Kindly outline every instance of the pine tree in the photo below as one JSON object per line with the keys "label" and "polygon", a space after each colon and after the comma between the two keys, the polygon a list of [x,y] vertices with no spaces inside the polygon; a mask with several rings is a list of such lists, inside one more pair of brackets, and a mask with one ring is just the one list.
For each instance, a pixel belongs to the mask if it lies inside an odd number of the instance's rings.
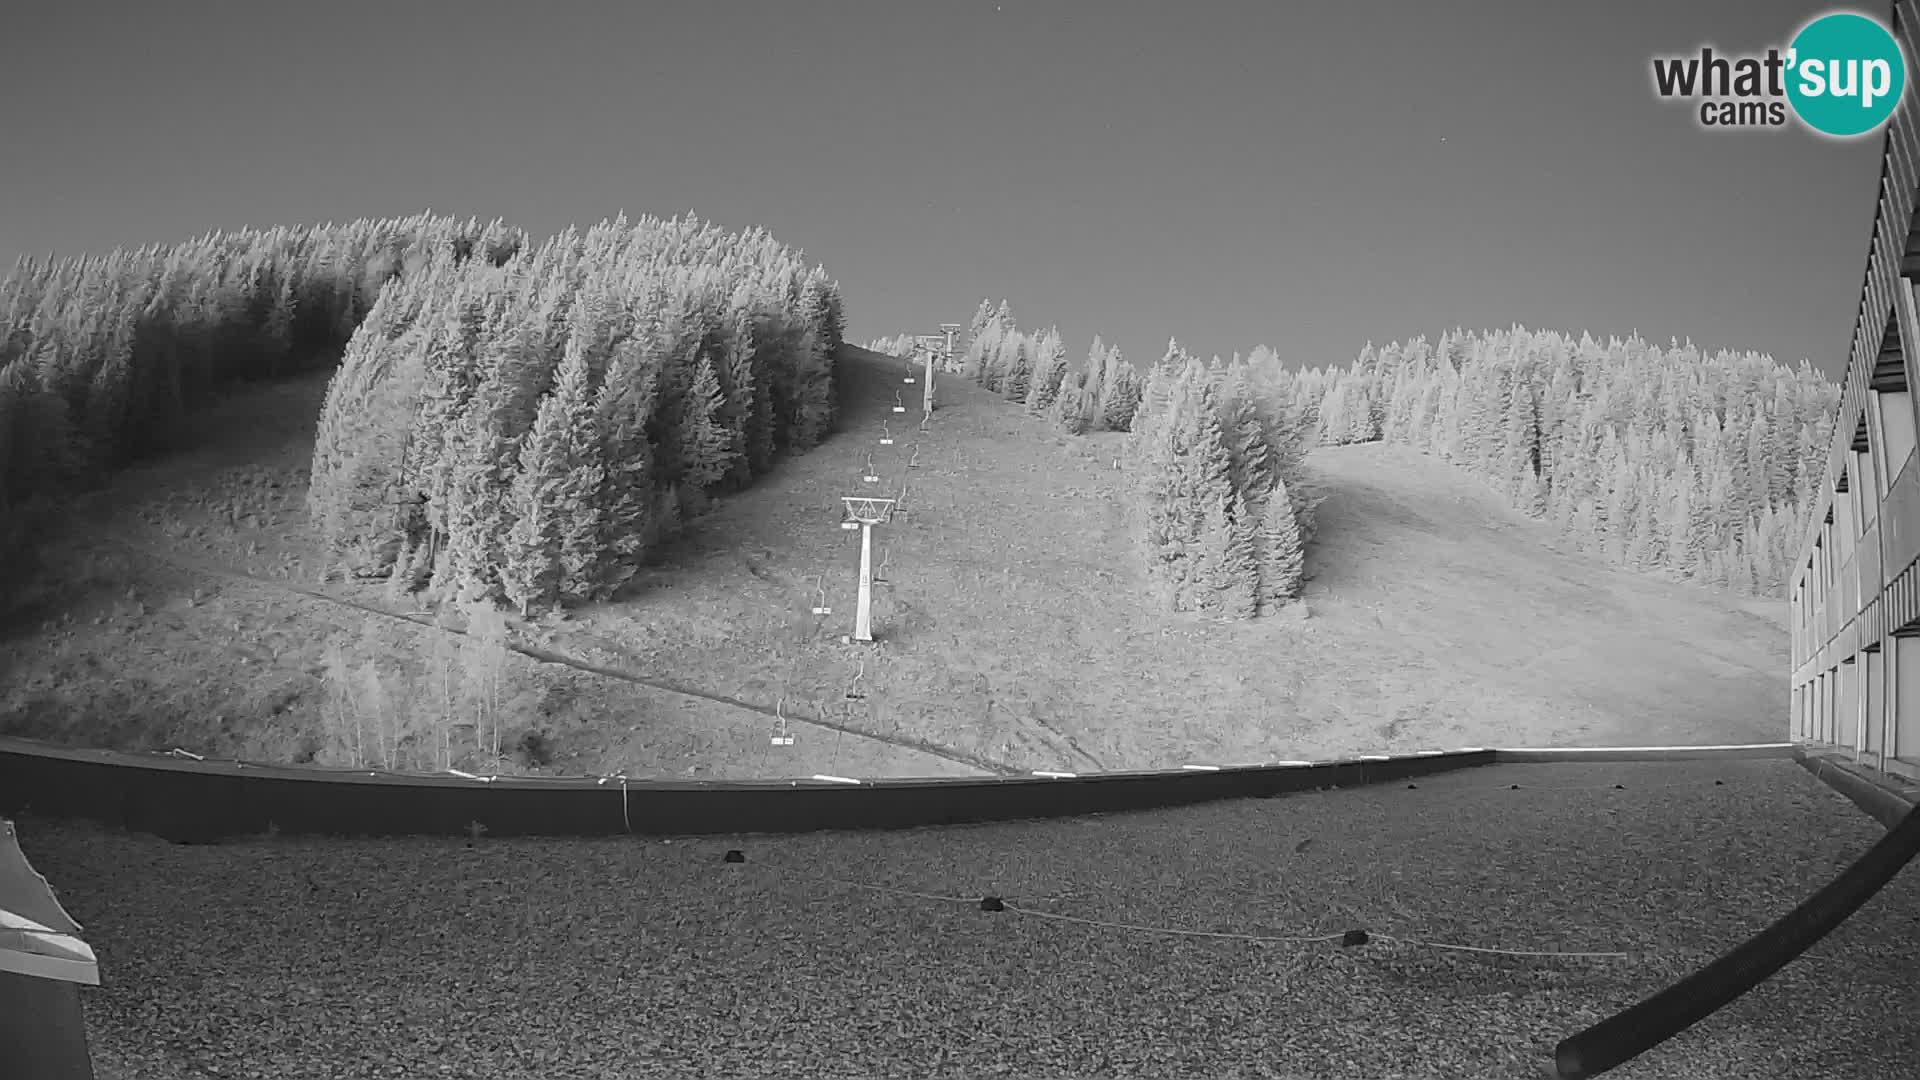
{"label": "pine tree", "polygon": [[1183,458],[1173,430],[1172,407],[1175,396],[1185,390],[1172,385],[1164,368],[1158,368],[1151,378],[1156,398],[1166,403],[1136,413],[1127,444],[1129,470],[1149,583],[1169,610],[1176,610],[1178,586],[1188,571],[1187,562],[1194,508],[1186,504],[1186,495],[1177,472]]}
{"label": "pine tree", "polygon": [[[1109,362],[1109,349],[1097,334],[1093,339],[1081,385],[1083,390],[1097,403],[1104,402],[1106,397],[1105,380]],[[1125,430],[1125,428],[1116,428],[1113,430]]]}
{"label": "pine tree", "polygon": [[810,449],[818,444],[832,428],[835,419],[834,352],[841,343],[838,288],[817,269],[808,276],[802,291],[800,308],[804,327],[801,350],[795,373],[797,407],[791,445],[800,450]]}
{"label": "pine tree", "polygon": [[737,292],[733,307],[739,313],[729,339],[728,358],[736,410],[742,418],[741,456],[740,469],[745,479],[764,474],[772,467],[774,456],[773,411],[764,369],[772,360],[762,352],[768,335],[761,319],[754,315],[751,291],[743,284]]}
{"label": "pine tree", "polygon": [[1524,373],[1516,373],[1507,391],[1503,455],[1506,460],[1501,463],[1498,474],[1504,481],[1508,492],[1521,500],[1523,510],[1534,499],[1531,494],[1521,495],[1523,481],[1529,482],[1528,493],[1536,488],[1540,470],[1540,450],[1539,409],[1533,386]]}
{"label": "pine tree", "polygon": [[694,379],[686,400],[687,413],[681,455],[684,468],[679,479],[681,485],[692,492],[703,493],[726,475],[732,465],[733,448],[731,434],[725,429],[722,419],[725,398],[711,357],[702,357],[696,366]]}
{"label": "pine tree", "polygon": [[1218,403],[1218,413],[1223,443],[1229,455],[1231,480],[1236,491],[1250,506],[1264,499],[1278,478],[1277,461],[1253,399],[1253,389],[1242,366],[1233,365],[1224,372]]}
{"label": "pine tree", "polygon": [[1036,344],[1031,386],[1026,396],[1029,414],[1045,417],[1058,394],[1067,370],[1066,352],[1057,329],[1052,327]]}
{"label": "pine tree", "polygon": [[979,383],[984,389],[997,393],[1004,393],[1007,378],[1017,365],[1017,361],[1022,345],[1020,333],[1013,330],[1004,330],[993,335],[993,351],[983,356]]}
{"label": "pine tree", "polygon": [[277,275],[270,309],[262,328],[262,337],[271,361],[271,371],[275,374],[291,360],[295,345],[294,331],[295,305],[294,283],[291,275],[283,272]]}
{"label": "pine tree", "polygon": [[1088,396],[1085,389],[1086,372],[1068,372],[1049,410],[1049,420],[1067,434],[1077,436],[1087,432],[1087,416],[1090,411]]}
{"label": "pine tree", "polygon": [[990,299],[983,299],[978,306],[968,328],[968,339],[969,343],[976,341],[993,321],[995,316],[995,309]]}
{"label": "pine tree", "polygon": [[970,381],[985,386],[989,367],[997,357],[1002,332],[996,323],[989,322],[980,333],[973,336],[961,363],[961,374]]}
{"label": "pine tree", "polygon": [[409,447],[407,489],[426,498],[426,514],[441,546],[445,541],[446,527],[445,512],[451,478],[452,458],[448,451],[448,439],[471,404],[482,377],[479,352],[484,313],[480,300],[462,292],[454,297],[441,324],[422,326],[425,375]]}
{"label": "pine tree", "polygon": [[1350,382],[1343,376],[1335,379],[1323,394],[1318,411],[1320,422],[1320,444],[1326,446],[1338,446],[1350,441],[1353,424],[1351,413]]}
{"label": "pine tree", "polygon": [[473,403],[446,442],[451,464],[447,504],[447,548],[434,576],[453,596],[495,597],[500,584],[499,573],[505,560],[500,546],[514,520],[509,497],[522,436],[515,414],[530,371],[523,353],[524,323],[511,323],[483,346],[480,365],[485,375]]}
{"label": "pine tree", "polygon": [[1406,365],[1396,366],[1390,377],[1385,414],[1381,429],[1380,437],[1385,441],[1397,444],[1405,444],[1408,440],[1414,410],[1418,401],[1418,384],[1413,374]]}
{"label": "pine tree", "polygon": [[1147,375],[1142,391],[1142,399],[1131,420],[1128,431],[1141,436],[1167,415],[1170,406],[1176,372],[1170,365],[1163,363],[1154,367]]}
{"label": "pine tree", "polygon": [[1618,564],[1624,563],[1631,545],[1632,533],[1632,474],[1616,443],[1603,453],[1600,464],[1602,475],[1607,477],[1608,483],[1604,491],[1601,547],[1608,561]]}
{"label": "pine tree", "polygon": [[1137,372],[1117,348],[1109,348],[1104,358],[1097,413],[1101,426],[1109,430],[1127,430],[1141,399],[1142,385]]}
{"label": "pine tree", "polygon": [[1292,507],[1292,500],[1284,480],[1276,477],[1274,484],[1260,505],[1258,554],[1259,560],[1258,575],[1261,605],[1265,610],[1299,596],[1304,566],[1304,541]]}
{"label": "pine tree", "polygon": [[1254,618],[1259,608],[1259,565],[1256,559],[1257,534],[1255,521],[1244,498],[1230,489],[1210,499],[1203,519],[1202,548],[1208,555],[1208,593],[1199,600],[1200,610],[1217,612],[1230,619],[1241,620]]}
{"label": "pine tree", "polygon": [[1004,298],[997,307],[993,316],[993,325],[999,329],[1002,334],[1012,334],[1016,329],[1015,321],[1008,302]]}
{"label": "pine tree", "polygon": [[596,422],[592,368],[596,366],[589,348],[570,348],[561,365],[553,395],[565,424],[563,450],[567,470],[554,493],[554,504],[559,520],[559,593],[564,599],[585,600],[593,596],[601,574],[600,562],[605,509],[599,499],[607,472],[600,459],[601,435]]}
{"label": "pine tree", "polygon": [[1668,569],[1681,573],[1690,573],[1696,564],[1700,550],[1694,526],[1693,493],[1694,481],[1689,468],[1672,485],[1666,520],[1665,562]]}
{"label": "pine tree", "polygon": [[492,408],[477,408],[464,415],[448,439],[448,454],[452,459],[446,503],[446,543],[435,563],[432,577],[436,589],[453,598],[493,597],[499,583],[500,541],[511,521],[507,505],[510,441],[500,432]]}
{"label": "pine tree", "polygon": [[1035,340],[1023,334],[1014,334],[1007,339],[1012,348],[1003,348],[1000,370],[1000,391],[1011,402],[1024,403],[1031,387],[1034,367],[1033,357]]}
{"label": "pine tree", "polygon": [[1636,493],[1632,515],[1632,528],[1628,546],[1627,563],[1632,569],[1643,570],[1652,568],[1665,561],[1662,549],[1663,536],[1658,505],[1654,493],[1656,489],[1650,470],[1644,467],[1636,473]]}
{"label": "pine tree", "polygon": [[607,379],[594,399],[594,428],[600,440],[598,463],[602,466],[601,488],[597,503],[601,507],[599,569],[594,595],[604,597],[618,590],[637,570],[657,529],[653,519],[657,503],[653,450],[646,432],[657,404],[657,369],[650,364],[639,341],[626,341],[613,350]]}
{"label": "pine tree", "polygon": [[1183,372],[1169,383],[1166,414],[1136,428],[1139,453],[1134,477],[1150,579],[1172,611],[1216,611],[1234,617],[1249,616],[1257,605],[1257,575],[1253,547],[1255,536],[1250,513],[1231,485],[1231,463],[1204,391],[1206,374],[1199,364],[1189,362]]}
{"label": "pine tree", "polygon": [[560,552],[562,513],[561,485],[568,479],[568,417],[558,388],[540,401],[533,429],[520,449],[517,471],[508,489],[506,502],[514,521],[500,545],[499,578],[507,599],[518,606],[523,616],[536,608],[543,608],[557,599],[561,575]]}
{"label": "pine tree", "polygon": [[85,399],[82,431],[78,440],[86,448],[92,472],[103,472],[121,464],[119,433],[126,428],[130,394],[133,390],[133,343],[131,326],[125,323],[106,350],[105,361],[95,373]]}

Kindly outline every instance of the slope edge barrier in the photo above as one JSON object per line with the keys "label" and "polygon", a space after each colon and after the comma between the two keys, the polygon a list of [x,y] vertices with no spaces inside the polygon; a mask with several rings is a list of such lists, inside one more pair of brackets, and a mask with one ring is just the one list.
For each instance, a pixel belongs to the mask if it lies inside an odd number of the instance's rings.
{"label": "slope edge barrier", "polygon": [[202,760],[168,754],[78,749],[0,736],[0,811],[89,820],[186,843],[260,834],[565,836],[790,833],[838,829],[896,829],[1144,810],[1233,798],[1266,797],[1395,781],[1506,761],[1666,760],[1711,757],[1792,756],[1792,744],[1719,747],[1529,749],[1512,751],[1479,748],[1246,765],[1189,765],[1177,770],[987,777],[863,780],[831,776],[769,781],[638,781],[622,776],[557,778],[432,775]]}

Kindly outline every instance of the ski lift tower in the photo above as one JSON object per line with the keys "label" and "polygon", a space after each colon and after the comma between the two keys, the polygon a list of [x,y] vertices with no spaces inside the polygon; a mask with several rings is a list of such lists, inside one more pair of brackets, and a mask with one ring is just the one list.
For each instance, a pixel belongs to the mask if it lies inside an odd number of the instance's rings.
{"label": "ski lift tower", "polygon": [[873,575],[871,553],[872,528],[889,520],[896,500],[889,498],[857,497],[843,497],[849,517],[861,525],[861,551],[855,626],[850,642],[873,643],[871,624],[871,607]]}
{"label": "ski lift tower", "polygon": [[[942,367],[949,371],[958,370],[955,360],[956,336],[962,328],[960,324],[950,323],[942,323],[940,328],[945,339],[942,360]],[[930,414],[933,410],[933,397],[930,379],[924,398],[924,412]]]}
{"label": "ski lift tower", "polygon": [[[939,335],[921,335],[916,338],[918,349],[924,360],[923,383],[923,412],[930,413],[933,408],[933,391],[936,367],[936,358],[940,356],[943,345],[943,337]],[[910,376],[907,380],[910,384],[913,380]]]}

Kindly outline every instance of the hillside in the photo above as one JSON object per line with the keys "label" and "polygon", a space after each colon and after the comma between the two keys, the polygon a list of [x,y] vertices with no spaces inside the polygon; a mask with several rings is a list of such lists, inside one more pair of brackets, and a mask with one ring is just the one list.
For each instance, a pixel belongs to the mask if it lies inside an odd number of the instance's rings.
{"label": "hillside", "polygon": [[[1550,527],[1520,515],[1466,473],[1403,448],[1370,444],[1317,450],[1310,462],[1330,493],[1309,559],[1304,611],[1232,626],[1150,613],[1135,603],[1141,573],[1118,494],[1117,434],[1070,439],[991,393],[948,377],[925,435],[905,363],[848,346],[840,354],[841,431],[704,516],[612,601],[526,626],[513,621],[515,637],[546,659],[513,658],[504,713],[541,734],[520,757],[538,771],[743,778],[828,773],[869,777],[1045,769],[1154,768],[1444,746],[1727,742],[1777,739],[1784,719],[1785,614],[1779,601],[1745,600],[1622,570],[1555,548]],[[120,474],[57,544],[0,643],[0,731],[85,744],[185,749],[210,756],[310,759],[328,699],[323,653],[330,634],[350,635],[349,652],[378,661],[395,699],[440,631],[351,606],[408,614],[377,585],[320,579],[305,519],[305,473],[325,383],[310,377],[229,399],[203,420],[201,446]],[[859,534],[840,530],[840,495],[902,489],[907,512],[876,532],[876,647],[848,647]],[[770,747],[777,705],[792,721],[793,747]],[[815,618],[817,579],[834,614]],[[870,452],[880,483],[861,481]]]}

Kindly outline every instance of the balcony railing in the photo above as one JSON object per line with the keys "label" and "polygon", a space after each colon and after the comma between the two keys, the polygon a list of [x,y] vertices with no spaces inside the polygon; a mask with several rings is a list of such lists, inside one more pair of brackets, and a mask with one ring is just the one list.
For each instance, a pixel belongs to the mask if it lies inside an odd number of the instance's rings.
{"label": "balcony railing", "polygon": [[1857,585],[1862,608],[1868,605],[1884,589],[1885,581],[1882,572],[1879,526],[1876,521],[1868,526],[1856,548],[1855,561],[1858,570]]}
{"label": "balcony railing", "polygon": [[1920,458],[1911,450],[1904,460],[1891,485],[1881,517],[1886,557],[1884,580],[1895,576],[1909,566],[1920,553]]}
{"label": "balcony railing", "polygon": [[1856,566],[1858,551],[1857,546],[1847,557],[1841,566],[1836,584],[1837,602],[1834,606],[1834,625],[1831,633],[1837,634],[1845,625],[1856,617],[1860,608],[1860,592]]}

